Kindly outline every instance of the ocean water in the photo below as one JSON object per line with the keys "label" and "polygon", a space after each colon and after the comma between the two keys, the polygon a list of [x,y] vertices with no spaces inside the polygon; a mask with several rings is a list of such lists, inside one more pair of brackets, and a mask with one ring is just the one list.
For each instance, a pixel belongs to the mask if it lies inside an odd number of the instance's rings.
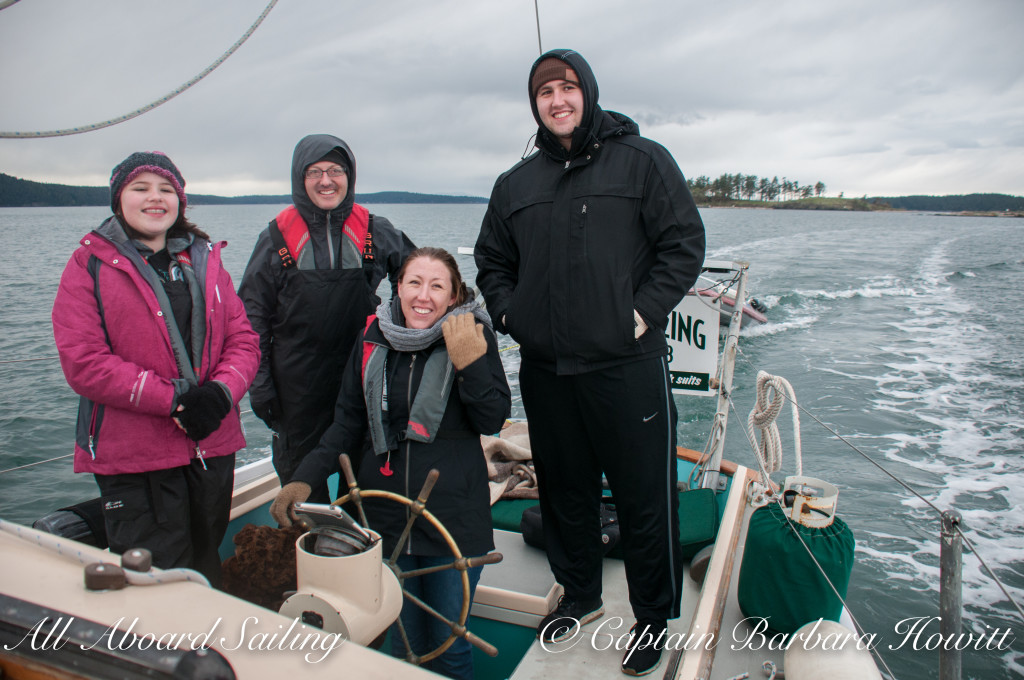
{"label": "ocean water", "polygon": [[[744,465],[756,466],[743,427],[754,402],[758,369],[788,379],[801,406],[803,473],[830,481],[840,488],[838,514],[853,528],[858,548],[848,596],[849,608],[896,678],[938,678],[937,623],[907,641],[904,636],[913,619],[938,615],[939,510],[956,509],[963,517],[965,534],[1017,603],[1024,603],[1024,324],[1019,297],[1024,287],[1024,222],[1012,219],[901,213],[850,213],[707,209],[708,258],[750,261],[749,291],[768,306],[768,324],[743,330],[735,378],[726,456]],[[107,216],[104,208],[0,208],[0,229],[8,249],[0,270],[0,518],[29,524],[45,513],[96,494],[91,476],[73,474],[70,461],[77,399],[63,380],[53,343],[50,312],[60,273],[81,236]],[[964,552],[964,632],[986,637],[963,654],[964,678],[1007,678],[1024,676],[1024,622],[972,553]],[[373,205],[370,210],[387,217],[420,245],[473,246],[485,206]],[[237,285],[258,233],[279,206],[198,206],[189,215],[216,238],[229,241],[224,260]],[[703,449],[715,406],[712,399],[679,396],[679,442],[691,448]],[[255,460],[269,453],[268,430],[248,412],[242,415],[249,443],[239,461]],[[795,466],[789,409],[778,419],[784,446],[783,474],[792,474]],[[510,340],[502,338],[503,356],[516,396],[518,356]],[[470,282],[476,273],[471,256],[456,256]],[[844,437],[840,441],[814,418]],[[524,415],[517,399],[513,414]]]}

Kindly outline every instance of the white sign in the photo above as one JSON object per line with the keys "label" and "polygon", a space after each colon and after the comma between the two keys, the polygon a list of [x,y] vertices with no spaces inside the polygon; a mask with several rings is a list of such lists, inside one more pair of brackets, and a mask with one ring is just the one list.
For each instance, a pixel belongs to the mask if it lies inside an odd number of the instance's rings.
{"label": "white sign", "polygon": [[719,353],[720,313],[703,302],[695,294],[689,293],[670,314],[665,333],[669,349],[669,370],[673,392],[681,394],[710,396],[718,393],[711,389],[711,379],[716,376]]}

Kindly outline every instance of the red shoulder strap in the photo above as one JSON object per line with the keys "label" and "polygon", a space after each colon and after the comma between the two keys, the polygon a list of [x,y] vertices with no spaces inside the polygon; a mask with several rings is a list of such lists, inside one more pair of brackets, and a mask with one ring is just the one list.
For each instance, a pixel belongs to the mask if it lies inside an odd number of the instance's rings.
{"label": "red shoulder strap", "polygon": [[369,219],[369,213],[366,208],[358,204],[353,204],[351,212],[345,223],[344,231],[346,235],[361,251],[365,241],[368,229]]}
{"label": "red shoulder strap", "polygon": [[286,256],[290,255],[296,261],[302,250],[310,239],[308,227],[294,206],[290,206],[280,212],[275,220],[279,231],[284,240],[286,252],[278,251],[287,266]]}
{"label": "red shoulder strap", "polygon": [[[363,340],[363,350],[361,372],[361,376],[365,383],[365,378],[366,366],[373,350],[376,345],[372,343]],[[366,333],[371,325],[377,318],[375,314],[371,314],[367,318],[363,333],[364,339]]]}

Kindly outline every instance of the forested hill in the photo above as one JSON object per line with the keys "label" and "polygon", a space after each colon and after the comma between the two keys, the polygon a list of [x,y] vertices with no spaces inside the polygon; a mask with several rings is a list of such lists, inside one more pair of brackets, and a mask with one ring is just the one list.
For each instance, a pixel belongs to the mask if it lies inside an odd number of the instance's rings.
{"label": "forested hill", "polygon": [[[109,189],[105,187],[81,187],[43,183],[19,179],[0,172],[0,207],[96,206],[108,206],[110,201]],[[487,199],[482,197],[438,195],[391,191],[372,193],[358,193],[356,199],[359,203],[417,203],[458,203],[487,203]],[[189,205],[244,204],[291,204],[291,195],[224,197],[187,193]]]}
{"label": "forested hill", "polygon": [[80,187],[41,183],[19,179],[0,172],[0,207],[66,206],[102,206],[110,204],[110,194],[108,187]]}
{"label": "forested hill", "polygon": [[1024,211],[1024,197],[1014,196],[1003,194],[971,194],[967,195],[929,196],[920,195],[899,197],[879,197],[869,198],[870,203],[887,204],[893,209],[904,210],[934,212],[1017,212]]}
{"label": "forested hill", "polygon": [[[93,206],[105,206],[109,204],[109,189],[105,187],[85,187],[35,182],[0,173],[0,207]],[[866,198],[868,202],[889,206],[894,209],[933,212],[1024,212],[1024,197],[1001,194],[971,194],[967,195],[880,197]],[[425,194],[395,191],[356,194],[359,203],[425,204],[464,204],[468,203],[483,204],[488,201],[484,197]],[[269,195],[226,197],[188,193],[190,205],[241,204],[291,204],[291,195]]]}

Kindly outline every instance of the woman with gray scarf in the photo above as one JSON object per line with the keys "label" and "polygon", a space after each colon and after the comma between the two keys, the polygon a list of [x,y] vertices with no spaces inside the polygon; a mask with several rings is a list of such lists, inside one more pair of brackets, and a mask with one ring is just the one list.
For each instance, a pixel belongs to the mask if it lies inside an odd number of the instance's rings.
{"label": "woman with gray scarf", "polygon": [[[415,497],[432,468],[441,472],[426,508],[446,526],[465,556],[483,555],[493,549],[487,473],[479,435],[497,433],[510,413],[510,394],[489,316],[464,284],[453,256],[439,248],[419,248],[410,254],[399,273],[397,297],[381,304],[366,326],[349,359],[336,406],[334,422],[275,500],[270,512],[283,527],[293,523],[292,504],[304,501],[314,487],[339,469],[338,455],[345,452],[353,459],[359,486]],[[407,580],[404,586],[446,617],[456,620],[461,603],[460,574],[450,569]],[[429,523],[419,518],[404,543],[398,565],[404,571],[452,562],[447,544]],[[400,615],[414,653],[422,655],[448,638],[451,629],[408,602]],[[371,527],[383,536],[385,555],[393,551],[406,523],[406,507],[378,499],[365,499],[364,508]],[[460,637],[447,651],[426,666],[452,678],[472,678],[472,655],[469,643]],[[406,656],[401,636],[392,630],[393,654]],[[482,567],[469,569],[472,595]]]}

